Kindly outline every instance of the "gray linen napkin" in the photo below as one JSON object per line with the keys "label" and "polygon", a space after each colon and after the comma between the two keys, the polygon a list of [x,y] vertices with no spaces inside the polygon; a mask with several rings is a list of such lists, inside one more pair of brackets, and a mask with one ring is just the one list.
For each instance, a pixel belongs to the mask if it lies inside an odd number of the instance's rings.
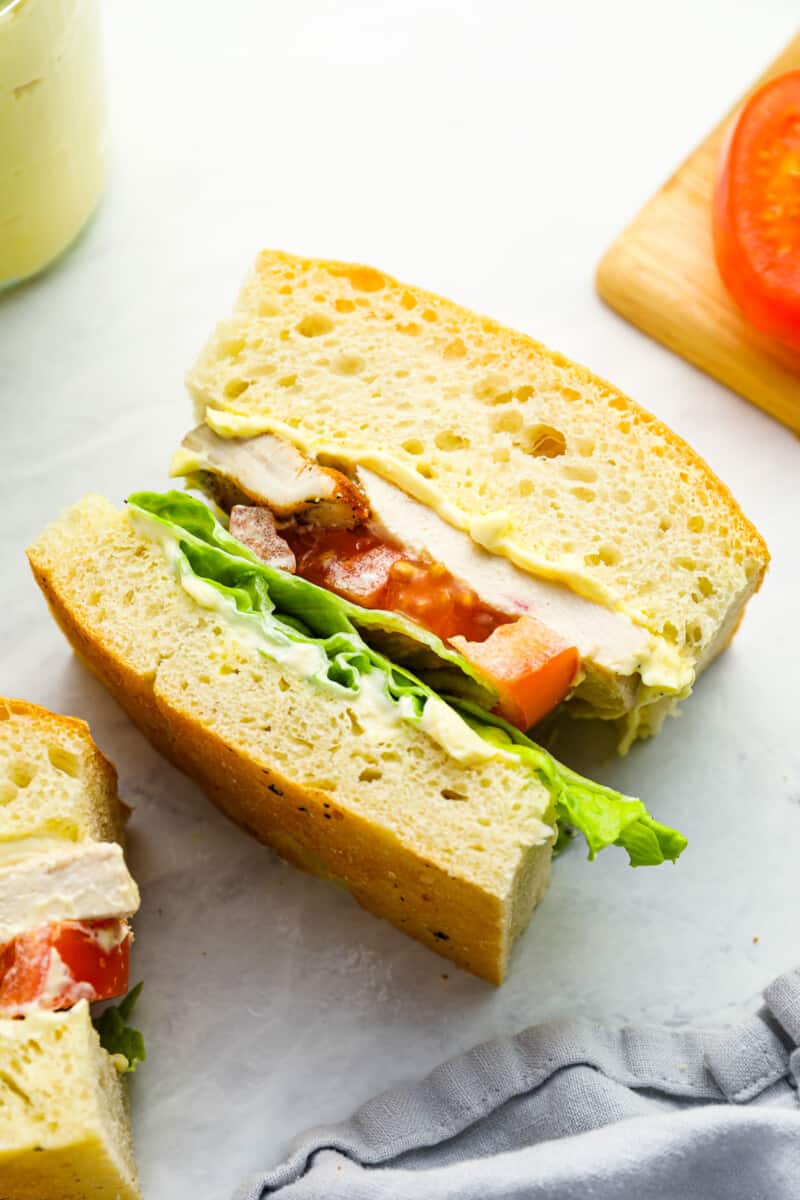
{"label": "gray linen napkin", "polygon": [[349,1121],[305,1134],[288,1160],[240,1188],[234,1200],[457,1200],[742,1200],[800,1200],[800,1105],[797,1092],[800,1060],[800,967],[778,978],[764,993],[765,1007],[739,1027],[728,1029],[607,1028],[585,1021],[546,1024],[484,1044],[441,1066],[420,1083],[396,1088],[367,1103]]}

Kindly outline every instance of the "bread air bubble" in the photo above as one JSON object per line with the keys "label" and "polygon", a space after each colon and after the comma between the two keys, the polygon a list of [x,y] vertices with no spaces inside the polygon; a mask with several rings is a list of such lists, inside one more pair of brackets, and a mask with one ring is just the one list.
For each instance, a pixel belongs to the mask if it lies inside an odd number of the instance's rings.
{"label": "bread air bubble", "polygon": [[316,313],[305,316],[296,326],[297,330],[302,336],[310,338],[323,335],[332,331],[334,327],[334,322],[329,316],[323,313]]}
{"label": "bread air bubble", "polygon": [[564,434],[557,428],[543,424],[538,424],[528,428],[525,433],[525,447],[529,453],[535,457],[544,458],[554,458],[563,455],[566,451],[566,440]]}

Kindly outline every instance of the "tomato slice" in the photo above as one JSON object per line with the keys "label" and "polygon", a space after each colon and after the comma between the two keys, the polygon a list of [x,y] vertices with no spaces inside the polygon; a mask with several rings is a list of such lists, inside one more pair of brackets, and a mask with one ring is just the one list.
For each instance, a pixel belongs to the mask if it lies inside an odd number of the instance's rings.
{"label": "tomato slice", "polygon": [[445,640],[458,633],[475,641],[487,637],[497,625],[514,619],[483,604],[475,592],[449,572],[442,564],[410,558],[402,548],[391,543],[365,527],[353,530],[297,527],[281,531],[295,555],[297,574],[365,607],[402,613]]}
{"label": "tomato slice", "polygon": [[21,1015],[33,1008],[56,1010],[68,1008],[82,998],[92,1002],[120,995],[128,991],[128,979],[131,932],[126,920],[109,919],[97,921],[55,923],[24,932],[0,948],[0,1012],[7,1016]]}
{"label": "tomato slice", "polygon": [[403,557],[402,552],[365,529],[341,530],[298,526],[281,532],[295,554],[297,574],[365,607],[376,607],[380,605],[392,565]]}
{"label": "tomato slice", "polygon": [[52,944],[75,979],[92,987],[95,993],[94,1000],[105,999],[127,992],[130,949],[132,938],[131,930],[126,921],[110,919],[88,923],[63,923]]}
{"label": "tomato slice", "polygon": [[497,712],[523,731],[537,723],[562,701],[575,681],[581,663],[578,651],[535,618],[524,616],[511,623],[498,626],[484,642],[470,642],[458,637],[452,639],[453,645],[491,680],[497,689],[500,699]]}
{"label": "tomato slice", "polygon": [[794,351],[800,351],[800,69],[772,79],[748,99],[728,134],[719,163],[713,203],[713,229],[715,256],[724,284],[748,321],[757,329]]}

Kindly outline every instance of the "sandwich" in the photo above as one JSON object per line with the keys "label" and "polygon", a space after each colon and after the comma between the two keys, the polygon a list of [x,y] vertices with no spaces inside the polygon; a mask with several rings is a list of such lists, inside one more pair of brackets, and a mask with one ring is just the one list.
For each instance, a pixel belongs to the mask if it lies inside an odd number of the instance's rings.
{"label": "sandwich", "polygon": [[606,384],[519,334],[367,268],[264,253],[243,292],[235,315],[218,329],[188,377],[198,421],[175,457],[173,472],[202,494],[138,492],[121,512],[101,497],[87,497],[45,530],[28,550],[34,576],[71,643],[158,748],[196,779],[223,810],[300,867],[346,885],[363,905],[486,980],[502,982],[514,942],[544,891],[559,827],[582,832],[592,857],[605,846],[619,845],[635,866],[677,859],[686,840],[635,800],[581,777],[555,760],[530,737],[531,728],[554,710],[612,721],[623,745],[653,731],[729,639],[768,562],[762,540],[706,466],[674,435]]}
{"label": "sandwich", "polygon": [[84,722],[54,714],[23,701],[0,699],[0,1193],[5,1200],[81,1200],[90,1195],[101,1200],[140,1200],[122,1077],[145,1056],[141,1036],[127,1025],[136,989],[117,1007],[107,1007],[93,1024],[90,1005],[127,993],[131,934],[129,919],[140,905],[137,887],[126,867],[122,847],[126,811],[118,798],[115,770],[97,749]]}
{"label": "sandwich", "polygon": [[[265,551],[265,514],[271,511],[299,572],[364,604],[396,605],[425,623],[435,568],[458,580],[487,623],[454,636],[464,656],[493,675],[511,721],[532,724],[558,702],[565,713],[616,722],[622,748],[657,729],[729,641],[769,562],[765,543],[721,482],[684,442],[612,386],[527,338],[422,290],[401,284],[374,269],[263,251],[231,317],[220,324],[187,377],[198,422],[173,462],[173,472],[206,489],[233,517],[239,530]],[[535,701],[520,684],[532,644],[540,643],[546,664]],[[457,625],[441,600],[431,622],[448,638]],[[502,678],[506,648],[520,674]],[[458,589],[440,585],[437,592],[459,605]],[[272,540],[270,553],[291,564],[287,551]]]}

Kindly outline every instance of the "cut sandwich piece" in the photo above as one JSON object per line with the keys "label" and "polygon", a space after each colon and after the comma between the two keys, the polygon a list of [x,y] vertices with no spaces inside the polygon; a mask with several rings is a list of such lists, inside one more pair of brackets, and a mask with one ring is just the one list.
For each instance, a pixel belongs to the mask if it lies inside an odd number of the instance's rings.
{"label": "cut sandwich piece", "polygon": [[8,1200],[142,1200],[136,1176],[124,1088],[114,1061],[103,1047],[90,1018],[88,1004],[82,1001],[65,1013],[36,1013],[21,1020],[0,1019],[0,1196]]}
{"label": "cut sandwich piece", "polygon": [[62,1009],[83,998],[95,1002],[127,992],[129,953],[132,936],[127,920],[139,907],[139,893],[125,863],[121,842],[126,812],[118,797],[116,772],[95,745],[84,722],[57,715],[23,701],[0,699],[0,789],[7,799],[0,809],[0,1016],[18,1016],[41,1009]]}
{"label": "cut sandwich piece", "polygon": [[[186,442],[174,469],[212,487],[227,502],[265,504],[282,520],[313,524],[315,469],[335,470],[360,487],[373,519],[389,508],[387,526],[406,548],[413,548],[415,520],[406,522],[401,497],[417,500],[441,520],[427,531],[427,552],[491,605],[496,597],[486,579],[453,568],[478,546],[534,585],[511,588],[512,613],[524,608],[580,651],[582,674],[565,693],[568,712],[621,719],[623,741],[655,730],[675,700],[688,694],[698,673],[725,647],[766,568],[768,555],[762,539],[709,468],[671,431],[605,382],[524,336],[369,268],[264,251],[243,290],[234,315],[220,326],[187,377],[203,427]],[[301,504],[278,506],[273,473],[243,469],[251,437],[263,463],[280,456],[305,483]],[[348,528],[359,526],[351,506]]]}
{"label": "cut sandwich piece", "polygon": [[[369,610],[261,560],[194,498],[174,493],[137,493],[122,513],[98,496],[86,498],[45,531],[28,550],[33,571],[54,614],[75,648],[159,748],[197,780],[224,811],[303,868],[344,883],[361,903],[448,957],[493,982],[502,981],[513,942],[545,889],[557,818],[566,819],[585,833],[591,854],[613,843],[625,847],[634,865],[677,859],[686,840],[650,818],[642,804],[574,775],[490,711],[496,697],[461,656],[430,633],[410,633],[403,614]],[[449,699],[365,639],[366,630],[397,647],[411,641],[438,665]]]}
{"label": "cut sandwich piece", "polygon": [[139,906],[138,890],[127,869],[120,844],[127,812],[118,797],[116,772],[95,745],[84,722],[55,714],[20,700],[0,699],[0,892],[0,1196],[5,1200],[140,1200],[121,1074],[145,1056],[141,1035],[125,1024],[136,990],[117,1008],[108,1008],[99,1021],[102,1037],[92,1024],[88,1004],[127,992],[131,932],[127,919]]}

